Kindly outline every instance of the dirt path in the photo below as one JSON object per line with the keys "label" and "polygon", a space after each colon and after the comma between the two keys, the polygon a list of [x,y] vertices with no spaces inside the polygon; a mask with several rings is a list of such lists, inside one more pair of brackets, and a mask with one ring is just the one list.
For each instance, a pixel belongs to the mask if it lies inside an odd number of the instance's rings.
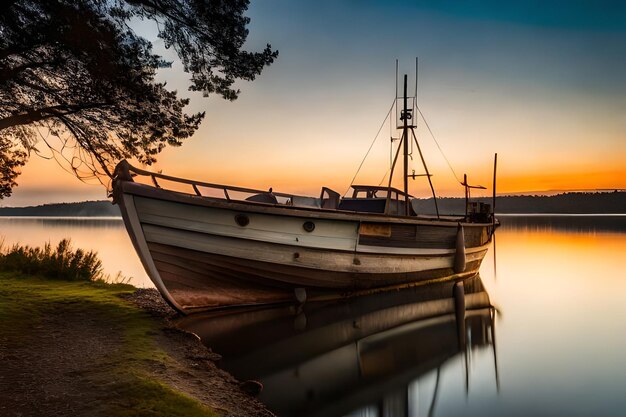
{"label": "dirt path", "polygon": [[4,332],[0,347],[0,416],[55,416],[88,415],[92,408],[91,403],[101,395],[99,387],[86,376],[95,372],[94,365],[102,363],[107,356],[114,355],[117,348],[121,345],[120,330],[95,320],[91,320],[88,315],[74,315],[69,320],[61,309],[42,318],[37,325],[30,329],[18,329],[14,332]]}

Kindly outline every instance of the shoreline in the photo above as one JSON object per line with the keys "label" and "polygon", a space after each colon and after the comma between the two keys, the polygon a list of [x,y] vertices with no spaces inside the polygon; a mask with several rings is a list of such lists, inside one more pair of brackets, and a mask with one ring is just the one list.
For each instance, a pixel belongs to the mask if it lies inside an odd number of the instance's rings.
{"label": "shoreline", "polygon": [[[215,363],[220,360],[221,356],[205,346],[196,334],[179,329],[171,321],[182,316],[169,306],[162,297],[156,288],[138,288],[130,294],[121,297],[161,321],[167,326],[163,329],[166,336],[172,344],[170,352],[179,358],[185,357],[187,372],[200,371],[199,377],[207,371],[210,376],[216,375],[218,383],[226,395],[230,395],[240,401],[249,402],[244,408],[242,402],[233,402],[221,403],[211,396],[206,394],[204,387],[200,388],[192,386],[180,387],[181,391],[202,403],[206,405],[211,405],[220,412],[228,411],[230,413],[219,415],[248,416],[261,416],[276,417],[273,413],[267,409],[265,405],[248,392],[245,388],[245,381],[238,381],[234,376],[218,367]],[[240,415],[238,410],[233,410],[233,406],[240,406],[245,413]],[[225,401],[224,397],[220,395],[218,400]]]}
{"label": "shoreline", "polygon": [[90,416],[95,415],[118,416],[275,416],[259,400],[244,390],[240,382],[214,364],[222,357],[204,346],[196,335],[178,329],[170,321],[179,315],[167,305],[155,289],[140,289],[127,285],[92,282],[73,282],[45,279],[14,273],[0,272],[0,359],[4,368],[0,374],[0,414],[4,416]]}

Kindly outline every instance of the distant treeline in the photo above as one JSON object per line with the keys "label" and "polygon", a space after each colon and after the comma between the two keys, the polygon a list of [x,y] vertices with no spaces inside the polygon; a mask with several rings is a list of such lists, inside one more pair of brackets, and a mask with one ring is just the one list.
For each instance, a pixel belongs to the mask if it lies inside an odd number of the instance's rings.
{"label": "distant treeline", "polygon": [[[496,213],[551,213],[574,214],[626,214],[626,192],[621,192],[590,193],[568,193],[551,196],[498,196],[496,202]],[[50,204],[28,207],[8,207],[0,208],[0,216],[120,216],[119,207],[106,201],[89,201],[77,203],[68,203]],[[437,198],[440,214],[457,214],[464,213],[464,198]],[[435,208],[432,199],[416,199],[419,214],[435,214]],[[491,198],[472,198],[471,201],[478,201],[491,204]]]}
{"label": "distant treeline", "polygon": [[65,217],[84,216],[88,217],[111,216],[121,216],[118,205],[112,205],[110,201],[103,201],[89,201],[74,203],[69,203],[47,204],[38,206],[22,207],[0,207],[0,216],[60,216]]}
{"label": "distant treeline", "polygon": [[[589,214],[626,214],[626,192],[616,192],[590,193],[567,193],[551,196],[497,196],[496,201],[496,213],[518,213],[522,214],[535,213]],[[440,214],[453,214],[464,213],[465,209],[464,198],[437,198]],[[428,199],[421,199],[417,201],[418,212],[425,214],[435,214],[435,209],[432,198]],[[491,198],[473,198],[469,201],[479,201],[485,203],[492,204]]]}

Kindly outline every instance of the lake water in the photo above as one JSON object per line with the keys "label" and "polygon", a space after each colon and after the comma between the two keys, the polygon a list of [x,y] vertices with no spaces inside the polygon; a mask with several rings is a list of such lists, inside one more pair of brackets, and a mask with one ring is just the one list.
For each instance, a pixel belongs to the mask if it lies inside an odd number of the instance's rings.
{"label": "lake water", "polygon": [[[626,216],[502,216],[496,243],[497,264],[494,269],[493,247],[481,266],[480,278],[465,283],[465,320],[457,320],[452,285],[419,288],[327,305],[306,304],[304,308],[284,307],[187,318],[178,324],[197,333],[223,358],[221,365],[242,379],[258,380],[265,386],[259,397],[281,416],[368,417],[443,416],[626,416]],[[75,246],[99,251],[108,272],[132,276],[134,285],[149,285],[120,220],[0,218],[0,234],[8,245],[15,242],[38,245],[70,236]],[[487,295],[496,312],[484,300]]]}

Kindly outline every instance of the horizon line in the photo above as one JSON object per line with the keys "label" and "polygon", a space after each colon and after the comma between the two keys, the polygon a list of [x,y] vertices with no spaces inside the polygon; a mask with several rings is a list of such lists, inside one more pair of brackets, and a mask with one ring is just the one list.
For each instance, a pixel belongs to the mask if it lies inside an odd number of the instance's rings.
{"label": "horizon line", "polygon": [[[496,197],[519,196],[535,196],[539,195],[548,197],[547,193],[573,193],[596,192],[601,193],[622,192],[626,192],[626,188],[597,188],[595,189],[555,189],[540,191],[528,191],[496,193]],[[0,209],[11,208],[23,208],[38,207],[46,205],[65,204],[77,204],[91,202],[110,202],[110,199],[103,199],[97,200],[89,199],[91,200],[73,201],[45,202],[40,204],[21,206],[7,206],[0,204]],[[444,196],[440,195],[436,198],[465,198],[462,196]],[[491,198],[491,196],[474,196],[470,199]],[[414,197],[418,199],[432,199],[432,195],[428,197]]]}

